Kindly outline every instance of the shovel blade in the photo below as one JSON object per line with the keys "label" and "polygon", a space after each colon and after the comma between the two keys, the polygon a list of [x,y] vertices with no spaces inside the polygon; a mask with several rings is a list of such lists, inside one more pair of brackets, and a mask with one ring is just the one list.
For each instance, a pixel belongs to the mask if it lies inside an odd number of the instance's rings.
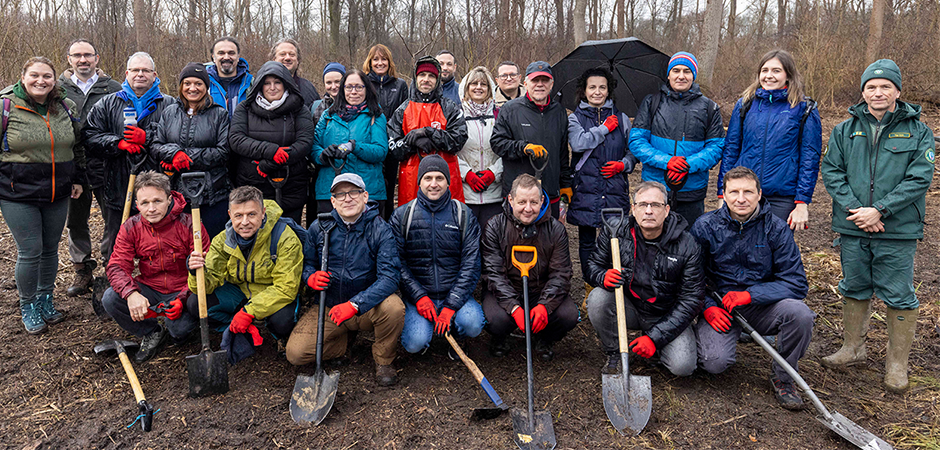
{"label": "shovel blade", "polygon": [[613,426],[623,435],[629,435],[636,436],[644,429],[650,419],[652,404],[651,382],[649,376],[622,374],[602,374],[602,394],[604,406],[607,416]]}
{"label": "shovel blade", "polygon": [[552,418],[549,412],[545,411],[535,411],[534,416],[534,427],[530,427],[528,415],[527,411],[519,408],[513,408],[510,411],[514,434],[513,439],[517,446],[522,450],[552,450],[556,445],[556,440],[553,428]]}
{"label": "shovel blade", "polygon": [[500,416],[510,408],[504,403],[499,406],[487,407],[478,408],[474,409],[472,414],[471,419],[476,420],[491,420],[496,418]]}
{"label": "shovel blade", "polygon": [[229,389],[227,352],[223,351],[212,352],[207,349],[198,354],[185,357],[189,381],[189,395],[193,398],[226,393]]}
{"label": "shovel blade", "polygon": [[831,412],[832,420],[828,421],[823,417],[816,418],[827,427],[851,443],[863,450],[893,450],[894,448],[889,444],[842,415],[836,412]]}
{"label": "shovel blade", "polygon": [[301,375],[297,376],[290,403],[290,413],[293,420],[298,423],[309,423],[313,425],[318,425],[324,420],[333,406],[338,388],[339,372],[333,372],[327,373],[321,370],[311,376]]}

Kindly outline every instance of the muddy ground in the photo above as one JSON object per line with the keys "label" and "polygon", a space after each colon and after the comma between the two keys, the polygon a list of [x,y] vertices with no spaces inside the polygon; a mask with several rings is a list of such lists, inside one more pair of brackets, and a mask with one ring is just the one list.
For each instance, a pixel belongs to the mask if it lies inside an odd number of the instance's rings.
{"label": "muddy ground", "polygon": [[[398,354],[399,385],[382,389],[375,384],[368,337],[362,334],[352,348],[350,364],[341,367],[340,390],[328,418],[318,427],[297,426],[287,411],[295,375],[311,373],[314,367],[294,367],[278,356],[270,335],[258,354],[229,370],[231,390],[223,396],[189,399],[184,357],[200,352],[195,340],[181,346],[168,345],[156,360],[135,366],[147,397],[157,408],[152,432],[144,434],[138,425],[128,428],[136,414],[133,394],[117,359],[98,356],[91,350],[95,343],[110,338],[129,338],[112,321],[102,322],[93,314],[88,298],[67,298],[64,293],[72,275],[63,238],[55,301],[69,317],[40,336],[28,336],[20,323],[13,271],[16,254],[13,240],[6,226],[0,226],[0,438],[0,447],[14,449],[317,448],[343,449],[514,448],[509,415],[481,423],[469,420],[470,411],[489,402],[464,366],[447,358],[444,343],[436,341],[425,355]],[[608,423],[600,396],[600,368],[603,358],[593,327],[586,319],[556,347],[557,356],[551,363],[536,362],[536,403],[552,413],[558,448],[745,449],[853,449],[814,419],[814,411],[791,412],[778,408],[770,390],[770,358],[755,344],[739,344],[738,363],[725,373],[713,376],[699,371],[689,378],[676,378],[663,368],[631,358],[633,373],[652,376],[653,416],[640,437],[621,437]],[[810,210],[811,228],[797,235],[812,288],[806,301],[818,315],[812,343],[800,371],[825,404],[900,448],[940,449],[940,341],[935,324],[940,313],[940,272],[937,268],[940,202],[937,183],[928,194],[927,236],[917,250],[915,280],[922,308],[911,358],[912,390],[904,396],[885,395],[882,385],[886,337],[883,305],[878,301],[869,338],[868,365],[842,374],[820,367],[819,360],[841,344],[841,309],[836,287],[841,271],[829,224],[830,199],[820,181]],[[487,333],[469,342],[465,348],[507,403],[524,409],[526,402],[524,341],[516,340],[514,354],[498,360],[487,354]],[[825,131],[846,117],[845,109],[823,111]],[[573,297],[584,298],[583,284],[578,274],[572,284]],[[935,130],[940,124],[940,113],[933,109],[926,120]],[[573,263],[577,266],[576,231],[570,228]],[[212,347],[218,349],[219,336],[214,334]],[[100,219],[93,223],[100,237]]]}

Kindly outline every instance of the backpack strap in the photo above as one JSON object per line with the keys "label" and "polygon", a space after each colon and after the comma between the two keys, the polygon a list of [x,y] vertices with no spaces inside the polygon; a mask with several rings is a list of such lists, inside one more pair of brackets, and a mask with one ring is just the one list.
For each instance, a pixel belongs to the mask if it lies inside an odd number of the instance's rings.
{"label": "backpack strap", "polygon": [[413,199],[405,205],[405,215],[402,220],[401,225],[401,230],[403,241],[407,242],[408,233],[409,233],[411,225],[413,219],[413,215],[416,204],[417,199]]}
{"label": "backpack strap", "polygon": [[279,218],[275,224],[272,231],[271,235],[270,250],[270,255],[272,263],[276,263],[277,259],[277,249],[279,240],[287,225],[285,221]]}
{"label": "backpack strap", "polygon": [[461,234],[461,244],[465,241],[466,235],[467,222],[465,208],[467,208],[465,204],[456,199],[451,199],[454,203],[457,210],[456,215],[458,224]]}
{"label": "backpack strap", "polygon": [[808,96],[804,98],[807,105],[801,117],[799,124],[798,136],[797,145],[798,152],[802,146],[802,141],[804,126],[808,118],[817,107],[817,102]]}
{"label": "backpack strap", "polygon": [[7,129],[9,121],[11,111],[12,107],[12,103],[11,99],[7,98],[3,98],[2,121],[2,130],[0,130],[0,134],[2,134],[5,141],[5,133]]}
{"label": "backpack strap", "polygon": [[752,96],[751,98],[743,102],[739,112],[740,125],[739,129],[743,130],[745,117],[751,106],[752,106],[753,98]]}

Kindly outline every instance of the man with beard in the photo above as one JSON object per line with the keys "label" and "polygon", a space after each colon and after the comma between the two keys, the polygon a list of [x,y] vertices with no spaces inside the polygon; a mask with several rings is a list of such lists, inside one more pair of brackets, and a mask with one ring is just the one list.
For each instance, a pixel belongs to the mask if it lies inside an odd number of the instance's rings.
{"label": "man with beard", "polygon": [[461,101],[459,94],[459,84],[455,79],[457,67],[454,54],[448,50],[442,50],[435,56],[441,67],[440,78],[443,96],[452,100],[459,105]]}
{"label": "man with beard", "polygon": [[206,64],[210,79],[210,94],[215,103],[225,106],[231,118],[237,105],[246,99],[253,78],[249,71],[249,67],[247,61],[240,57],[240,44],[232,37],[226,36],[216,40],[210,49],[212,62]]}

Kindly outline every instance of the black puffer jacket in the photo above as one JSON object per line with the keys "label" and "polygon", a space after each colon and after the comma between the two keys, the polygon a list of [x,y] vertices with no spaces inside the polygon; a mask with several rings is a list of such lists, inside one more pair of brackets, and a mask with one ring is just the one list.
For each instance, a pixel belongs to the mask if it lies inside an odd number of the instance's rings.
{"label": "black puffer jacket", "polygon": [[300,94],[304,101],[304,107],[310,108],[315,101],[321,98],[314,85],[307,79],[294,74],[293,78],[298,87]]}
{"label": "black puffer jacket", "polygon": [[[211,182],[203,196],[204,205],[212,205],[227,200],[229,192],[232,188],[228,173],[228,159],[229,153],[228,142],[229,120],[226,109],[220,105],[210,102],[209,107],[190,117],[179,102],[165,109],[158,126],[157,133],[153,146],[153,154],[156,160],[172,164],[176,154],[181,150],[192,159],[189,172],[203,171],[207,173]],[[176,173],[172,178],[173,190],[186,194],[186,190],[179,187],[180,173]],[[186,197],[187,202],[192,204],[192,198]]]}
{"label": "black puffer jacket", "polygon": [[374,72],[370,72],[367,76],[372,83],[377,92],[378,99],[386,118],[390,118],[401,104],[408,100],[409,90],[407,82],[399,78],[388,76],[378,76]]}
{"label": "black puffer jacket", "polygon": [[[313,143],[314,129],[310,109],[304,106],[298,87],[283,64],[268,60],[255,75],[255,82],[245,101],[241,102],[235,110],[229,132],[229,143],[231,151],[230,169],[234,171],[235,186],[251,185],[258,187],[268,199],[275,199],[275,190],[268,180],[259,175],[255,161],[260,161],[262,169],[270,176],[282,177],[288,173],[285,167],[289,169],[289,176],[282,190],[282,208],[287,211],[298,209],[305,204],[308,180],[306,157]],[[256,99],[263,87],[265,77],[270,75],[281,79],[289,95],[284,103],[272,111],[265,110],[257,104]],[[278,166],[273,159],[279,147],[288,147],[289,159],[286,166]]]}
{"label": "black puffer jacket", "polygon": [[[67,97],[75,103],[80,120],[80,128],[84,128],[91,108],[104,96],[121,91],[121,84],[97,68],[98,79],[86,95],[71,79],[73,71],[69,69],[60,74],[59,83],[66,89]],[[86,168],[85,173],[89,186],[93,189],[104,185],[104,160],[93,157],[86,152]],[[81,141],[76,145],[82,145]]]}
{"label": "black puffer jacket", "polygon": [[[701,249],[695,238],[685,230],[687,225],[683,217],[671,211],[665,222],[660,242],[649,244],[656,248],[655,261],[636,261],[636,234],[641,232],[636,229],[636,220],[631,216],[625,227],[615,222],[616,234],[619,239],[621,263],[626,272],[627,283],[633,280],[633,273],[637,264],[651,265],[653,289],[655,294],[655,302],[636,301],[631,294],[625,296],[644,317],[658,322],[646,332],[657,348],[661,348],[682,333],[702,310],[705,292]],[[610,233],[604,226],[596,239],[596,248],[587,261],[587,281],[593,286],[602,288],[605,272],[612,267]],[[623,290],[629,289],[628,283]]]}

